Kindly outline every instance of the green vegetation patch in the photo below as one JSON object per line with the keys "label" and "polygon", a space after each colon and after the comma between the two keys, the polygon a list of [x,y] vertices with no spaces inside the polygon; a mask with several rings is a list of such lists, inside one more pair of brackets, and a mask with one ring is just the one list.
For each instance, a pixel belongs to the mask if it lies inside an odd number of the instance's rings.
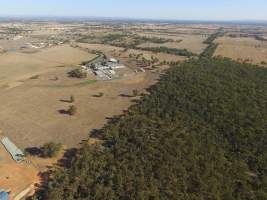
{"label": "green vegetation patch", "polygon": [[96,80],[89,80],[79,83],[78,83],[74,86],[84,86],[96,83],[98,81]]}

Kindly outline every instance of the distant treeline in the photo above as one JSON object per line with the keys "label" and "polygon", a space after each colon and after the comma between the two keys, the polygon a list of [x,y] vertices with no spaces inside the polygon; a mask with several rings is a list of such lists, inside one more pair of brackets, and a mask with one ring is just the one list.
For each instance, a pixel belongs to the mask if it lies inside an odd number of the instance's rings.
{"label": "distant treeline", "polygon": [[92,43],[93,42],[97,43],[113,45],[113,46],[125,48],[130,49],[134,49],[139,45],[143,43],[151,42],[152,43],[158,43],[158,44],[162,43],[173,42],[173,40],[172,39],[168,39],[156,37],[146,37],[135,34],[126,33],[118,34],[120,33],[116,33],[112,34],[109,34],[99,37],[92,35],[85,36],[77,40],[79,42],[85,43],[90,42]]}
{"label": "distant treeline", "polygon": [[131,107],[125,115],[114,119],[99,132],[93,133],[104,142],[96,146],[85,145],[72,158],[67,168],[55,170],[40,194],[40,199],[59,200],[83,200],[87,199],[102,200],[258,200],[267,200],[267,134],[266,130],[267,118],[267,83],[267,69],[255,67],[251,65],[234,62],[229,59],[202,58],[200,59],[193,59],[171,68],[167,74],[161,77],[159,83],[149,89],[150,96],[143,96],[141,101],[136,105]]}
{"label": "distant treeline", "polygon": [[216,38],[221,37],[225,34],[224,33],[221,29],[219,31],[209,36],[204,42],[204,44],[212,44]]}
{"label": "distant treeline", "polygon": [[212,57],[214,54],[218,46],[218,44],[212,43],[209,45],[208,45],[200,55],[202,57]]}
{"label": "distant treeline", "polygon": [[204,42],[204,44],[208,44],[208,45],[200,55],[202,57],[212,57],[218,46],[219,45],[213,42],[219,37],[221,37],[226,33],[221,29],[220,28],[217,32],[209,36]]}
{"label": "distant treeline", "polygon": [[195,56],[197,55],[193,53],[192,52],[187,50],[188,49],[181,49],[171,48],[160,46],[162,47],[148,47],[138,48],[138,49],[146,51],[150,51],[156,53],[164,53],[180,56],[190,57]]}

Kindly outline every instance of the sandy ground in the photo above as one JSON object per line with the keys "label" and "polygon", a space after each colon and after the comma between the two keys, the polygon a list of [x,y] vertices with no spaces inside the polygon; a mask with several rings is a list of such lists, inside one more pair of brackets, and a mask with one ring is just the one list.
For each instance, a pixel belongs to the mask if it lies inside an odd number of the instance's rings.
{"label": "sandy ground", "polygon": [[261,64],[262,61],[267,62],[267,42],[255,40],[254,38],[238,38],[222,37],[216,40],[216,41],[219,45],[215,53],[215,56],[221,55],[219,56],[229,57],[236,60],[244,60],[242,61],[249,59],[249,62],[256,64]]}
{"label": "sandy ground", "polygon": [[27,189],[30,189],[31,194],[38,185],[39,185],[43,178],[40,176],[40,172],[44,172],[50,167],[57,163],[57,160],[63,156],[64,150],[61,151],[58,156],[54,158],[48,159],[37,157],[30,156],[26,158],[26,160],[19,163],[15,162],[10,155],[6,150],[2,144],[0,144],[0,188],[10,192],[10,200],[11,200],[15,197],[20,194]]}
{"label": "sandy ground", "polygon": [[19,85],[23,80],[31,77],[37,75],[53,70],[61,66],[66,66],[79,64],[80,62],[91,59],[95,57],[95,55],[70,47],[66,45],[45,49],[39,52],[31,54],[15,52],[10,52],[0,55],[0,87],[11,87]]}
{"label": "sandy ground", "polygon": [[11,190],[12,193],[11,193],[13,197],[20,192],[29,186],[33,183],[38,181],[38,175],[37,177],[38,172],[36,168],[29,164],[23,163],[16,163],[6,151],[4,147],[0,143],[0,187],[6,190]]}

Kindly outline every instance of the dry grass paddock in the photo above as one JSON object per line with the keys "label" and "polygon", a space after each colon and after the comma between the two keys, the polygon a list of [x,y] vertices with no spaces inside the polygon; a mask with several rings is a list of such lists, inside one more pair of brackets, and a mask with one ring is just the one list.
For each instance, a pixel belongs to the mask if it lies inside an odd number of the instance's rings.
{"label": "dry grass paddock", "polygon": [[49,71],[54,70],[61,66],[76,65],[83,61],[93,59],[95,55],[71,47],[67,45],[64,45],[55,47],[52,48],[44,49],[36,53],[29,54],[25,53],[15,52],[10,52],[0,55],[0,88],[7,87],[7,88],[16,86],[21,84],[21,80],[22,81],[26,79]]}
{"label": "dry grass paddock", "polygon": [[219,45],[215,53],[215,56],[222,56],[231,58],[237,60],[244,61],[248,61],[255,64],[261,64],[262,62],[266,62],[267,64],[267,42],[265,41],[260,41],[253,38],[237,38],[225,37],[221,37],[216,40],[216,41]]}

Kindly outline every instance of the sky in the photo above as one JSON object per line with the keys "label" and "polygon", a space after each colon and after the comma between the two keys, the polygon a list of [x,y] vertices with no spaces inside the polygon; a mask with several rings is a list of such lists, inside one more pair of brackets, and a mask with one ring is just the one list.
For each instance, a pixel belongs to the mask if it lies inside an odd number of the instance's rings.
{"label": "sky", "polygon": [[0,16],[70,16],[93,17],[115,17],[124,18],[157,19],[191,20],[267,20],[267,0],[0,0]]}

